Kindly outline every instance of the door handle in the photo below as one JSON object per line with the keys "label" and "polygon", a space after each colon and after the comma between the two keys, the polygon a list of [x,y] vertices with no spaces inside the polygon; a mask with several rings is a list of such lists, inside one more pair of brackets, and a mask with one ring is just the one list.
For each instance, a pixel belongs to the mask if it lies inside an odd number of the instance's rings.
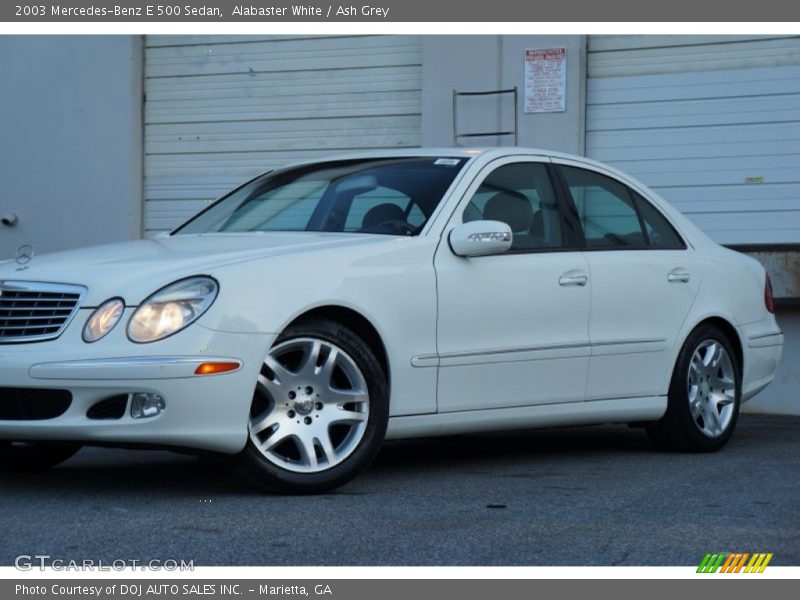
{"label": "door handle", "polygon": [[691,278],[691,274],[686,270],[682,268],[676,268],[669,272],[666,279],[670,282],[679,282],[684,283],[689,282]]}
{"label": "door handle", "polygon": [[588,282],[588,276],[584,274],[570,274],[569,273],[562,275],[559,279],[559,286],[585,286]]}

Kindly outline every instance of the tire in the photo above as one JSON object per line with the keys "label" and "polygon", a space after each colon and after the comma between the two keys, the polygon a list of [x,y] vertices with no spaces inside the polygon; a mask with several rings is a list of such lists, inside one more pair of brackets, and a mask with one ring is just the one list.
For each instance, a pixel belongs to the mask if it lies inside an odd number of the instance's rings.
{"label": "tire", "polygon": [[0,441],[0,472],[11,473],[34,472],[46,470],[66,461],[80,450],[81,444],[52,442],[32,443],[22,443],[6,441]]}
{"label": "tire", "polygon": [[741,368],[731,342],[723,331],[712,325],[701,325],[690,334],[681,350],[674,369],[669,391],[667,411],[654,427],[647,429],[649,437],[658,448],[688,452],[714,452],[722,448],[730,439],[737,423],[741,399]]}
{"label": "tire", "polygon": [[310,318],[292,325],[280,335],[265,359],[256,388],[250,413],[247,446],[233,461],[234,472],[262,491],[280,494],[310,494],[326,492],[350,481],[366,468],[377,455],[385,437],[389,411],[389,393],[386,375],[372,350],[358,335],[346,326],[325,318]]}

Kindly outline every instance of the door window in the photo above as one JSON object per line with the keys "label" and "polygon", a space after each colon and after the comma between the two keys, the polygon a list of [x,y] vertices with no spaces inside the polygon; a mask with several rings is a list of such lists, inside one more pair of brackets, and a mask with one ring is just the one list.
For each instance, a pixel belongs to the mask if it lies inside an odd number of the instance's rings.
{"label": "door window", "polygon": [[645,228],[647,238],[651,247],[661,249],[685,249],[686,247],[682,239],[673,227],[659,211],[648,201],[640,195],[632,192],[636,200]]}
{"label": "door window", "polygon": [[617,181],[593,171],[571,167],[562,167],[561,169],[573,199],[584,234],[587,247],[646,247],[646,241],[635,205],[626,186]]}
{"label": "door window", "polygon": [[465,209],[462,218],[464,222],[483,220],[495,220],[508,224],[513,233],[512,250],[535,250],[562,247],[564,243],[561,214],[551,181],[545,165],[541,163],[512,163],[497,168],[484,180]]}
{"label": "door window", "polygon": [[682,249],[686,247],[679,235],[662,214],[646,199],[617,180],[590,170],[573,167],[561,166],[560,168],[570,192],[584,235],[587,248],[610,249],[641,249],[645,248],[668,249]]}

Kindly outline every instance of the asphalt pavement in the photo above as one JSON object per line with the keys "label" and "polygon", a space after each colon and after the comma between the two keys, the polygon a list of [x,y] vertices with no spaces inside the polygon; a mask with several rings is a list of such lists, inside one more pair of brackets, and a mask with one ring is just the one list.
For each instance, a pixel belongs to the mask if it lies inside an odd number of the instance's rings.
{"label": "asphalt pavement", "polygon": [[255,493],[212,461],[165,452],[86,448],[58,468],[44,474],[0,475],[0,565],[11,565],[19,554],[46,554],[64,560],[193,560],[196,565],[697,565],[706,552],[773,552],[773,565],[800,565],[800,417],[743,415],[731,443],[720,453],[704,455],[655,452],[642,430],[608,426],[463,436],[387,443],[376,462],[355,481],[332,494],[313,497],[277,497]]}

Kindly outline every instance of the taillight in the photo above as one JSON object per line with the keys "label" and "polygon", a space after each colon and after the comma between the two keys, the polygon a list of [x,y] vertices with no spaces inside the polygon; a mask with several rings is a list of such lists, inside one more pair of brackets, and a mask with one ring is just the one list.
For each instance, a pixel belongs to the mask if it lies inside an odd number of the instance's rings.
{"label": "taillight", "polygon": [[773,295],[773,291],[771,281],[769,276],[767,273],[765,281],[764,300],[766,308],[769,312],[774,314],[775,311]]}

